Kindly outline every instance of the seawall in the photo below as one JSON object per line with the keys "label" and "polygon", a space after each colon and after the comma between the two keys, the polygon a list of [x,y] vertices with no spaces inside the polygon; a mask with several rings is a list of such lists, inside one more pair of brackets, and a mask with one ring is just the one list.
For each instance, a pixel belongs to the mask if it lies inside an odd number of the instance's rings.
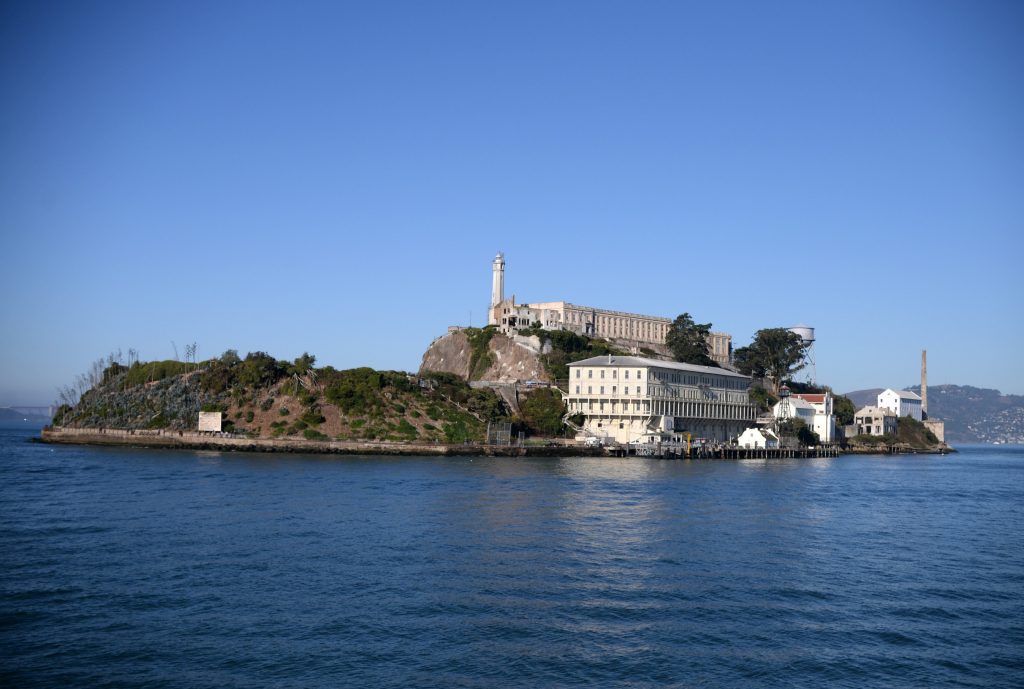
{"label": "seawall", "polygon": [[43,429],[38,440],[43,443],[118,446],[155,448],[251,452],[271,452],[356,455],[445,456],[592,456],[604,453],[599,449],[560,444],[516,447],[475,444],[457,444],[322,440],[313,440],[289,438],[250,438],[209,433],[156,430],[133,430],[53,427]]}

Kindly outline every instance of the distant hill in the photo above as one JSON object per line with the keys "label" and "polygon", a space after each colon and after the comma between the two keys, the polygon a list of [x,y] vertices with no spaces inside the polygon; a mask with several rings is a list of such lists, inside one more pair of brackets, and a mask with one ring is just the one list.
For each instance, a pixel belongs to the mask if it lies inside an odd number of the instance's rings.
{"label": "distant hill", "polygon": [[872,389],[860,390],[844,393],[846,397],[852,401],[857,410],[865,406],[874,405],[877,401],[877,395],[885,390],[882,388],[876,388]]}
{"label": "distant hill", "polygon": [[[998,390],[956,385],[931,385],[928,391],[929,417],[944,420],[946,440],[950,443],[1024,443],[1024,395],[1004,395]],[[858,409],[867,404],[874,404],[881,389],[870,389],[846,393]],[[913,386],[906,388],[920,394],[920,386]]]}
{"label": "distant hill", "polygon": [[19,408],[0,408],[0,427],[7,428],[26,428],[30,427],[35,428],[42,427],[50,422],[50,417],[48,413],[33,409],[32,410]]}

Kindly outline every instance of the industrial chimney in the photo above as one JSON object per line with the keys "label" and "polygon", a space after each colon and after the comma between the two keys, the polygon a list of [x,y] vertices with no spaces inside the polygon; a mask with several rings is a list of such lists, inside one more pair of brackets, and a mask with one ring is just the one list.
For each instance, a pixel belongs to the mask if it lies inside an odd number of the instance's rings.
{"label": "industrial chimney", "polygon": [[922,418],[927,418],[928,403],[927,392],[927,351],[922,349],[921,368],[921,396]]}

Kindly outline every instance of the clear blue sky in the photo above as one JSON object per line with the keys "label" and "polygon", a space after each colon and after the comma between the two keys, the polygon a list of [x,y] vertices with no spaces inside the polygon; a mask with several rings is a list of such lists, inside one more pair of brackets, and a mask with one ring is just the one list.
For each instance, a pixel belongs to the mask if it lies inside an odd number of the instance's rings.
{"label": "clear blue sky", "polygon": [[145,359],[168,358],[194,340],[203,359],[232,348],[292,358],[308,350],[323,364],[415,370],[428,343],[453,323],[482,323],[489,296],[491,259],[499,248],[508,256],[507,289],[521,300],[555,300],[668,316],[687,311],[746,344],[758,328],[805,323],[818,328],[818,379],[842,390],[916,383],[921,347],[929,349],[930,383],[974,384],[1024,394],[1024,276],[1024,2],[921,2],[455,2],[80,2],[5,2],[0,10],[0,288],[0,404],[49,404],[60,386],[110,350],[137,348]]}

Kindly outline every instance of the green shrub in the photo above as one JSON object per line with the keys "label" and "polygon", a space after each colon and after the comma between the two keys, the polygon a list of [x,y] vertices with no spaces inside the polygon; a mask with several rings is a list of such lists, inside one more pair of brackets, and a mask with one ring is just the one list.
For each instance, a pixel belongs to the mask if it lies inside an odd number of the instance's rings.
{"label": "green shrub", "polygon": [[265,412],[270,410],[273,406],[274,402],[275,401],[273,397],[269,397],[260,404],[260,409]]}
{"label": "green shrub", "polygon": [[290,411],[287,407],[283,407],[279,409],[279,415],[284,416],[290,415]]}
{"label": "green shrub", "polygon": [[306,429],[302,432],[304,437],[309,440],[329,440],[329,437],[317,430],[313,429]]}
{"label": "green shrub", "polygon": [[565,407],[560,393],[550,388],[541,388],[532,391],[520,404],[524,422],[532,433],[540,435],[553,436],[558,434],[562,427],[562,419],[565,412]]}
{"label": "green shrub", "polygon": [[497,332],[496,326],[487,326],[481,329],[477,328],[467,328],[462,331],[466,336],[470,345],[469,380],[478,380],[493,363],[493,358],[489,350],[489,342]]}
{"label": "green shrub", "polygon": [[331,371],[324,377],[328,378],[325,394],[327,400],[334,404],[347,414],[355,412],[364,412],[369,409],[379,406],[380,400],[379,392],[382,388],[383,382],[381,375],[372,369],[365,367],[343,371]]}
{"label": "green shrub", "polygon": [[255,416],[253,410],[248,410],[245,417],[247,422],[251,423],[254,420]]}
{"label": "green shrub", "polygon": [[405,439],[415,439],[418,435],[418,430],[403,418],[399,423],[395,429],[398,434],[407,438]]}
{"label": "green shrub", "polygon": [[160,380],[181,374],[188,370],[189,365],[187,363],[170,360],[143,363],[135,362],[128,370],[124,385],[130,387]]}

